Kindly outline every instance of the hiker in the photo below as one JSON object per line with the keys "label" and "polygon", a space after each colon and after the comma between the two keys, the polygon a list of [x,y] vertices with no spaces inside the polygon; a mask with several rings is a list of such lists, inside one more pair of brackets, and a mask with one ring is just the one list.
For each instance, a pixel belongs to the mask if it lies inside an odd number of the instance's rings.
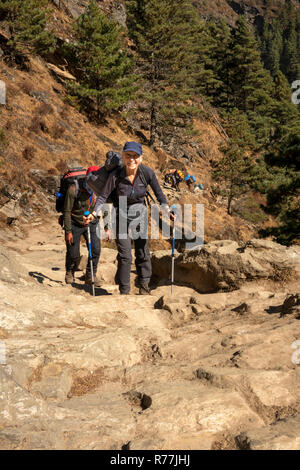
{"label": "hiker", "polygon": [[196,181],[196,180],[195,176],[187,174],[184,180],[185,180],[186,183],[189,190],[192,191],[193,187],[194,189],[194,185]]}
{"label": "hiker", "polygon": [[[66,250],[66,272],[65,281],[68,285],[74,282],[74,272],[80,259],[80,239],[83,234],[88,247],[87,228],[86,222],[84,219],[84,211],[94,211],[96,200],[96,195],[92,193],[86,184],[85,178],[81,179],[78,185],[78,192],[76,197],[76,191],[75,184],[70,184],[65,195],[63,210],[63,224],[65,232]],[[100,239],[96,232],[99,220],[96,217],[90,224],[92,252],[92,261],[95,287],[100,287],[100,282],[96,275],[100,254]],[[91,268],[88,262],[86,267],[85,282],[86,285],[91,285],[92,281]],[[87,174],[97,167],[91,167],[87,170]]]}
{"label": "hiker", "polygon": [[181,170],[177,170],[173,169],[168,171],[164,178],[165,183],[165,187],[170,187],[176,189],[176,191],[179,191],[179,184],[184,180],[184,176]]}
{"label": "hiker", "polygon": [[[170,214],[172,221],[174,217],[170,211],[166,198],[161,189],[154,172],[152,169],[142,164],[142,144],[135,142],[126,142],[124,146],[122,154],[123,166],[116,171],[110,173],[101,194],[98,196],[94,212],[87,217],[87,221],[94,220],[101,209],[102,205],[106,202],[112,192],[116,189],[117,199],[116,211],[117,229],[116,239],[118,251],[118,266],[115,280],[119,287],[120,295],[128,295],[130,291],[130,274],[132,257],[131,252],[131,239],[128,231],[129,223],[136,218],[129,213],[130,208],[136,204],[142,204],[146,211],[145,200],[148,184],[150,185],[159,203],[163,205]],[[146,238],[142,238],[142,232],[140,237],[134,240],[135,254],[135,263],[138,277],[139,295],[149,295],[150,291],[149,284],[152,272],[150,254]],[[119,196],[125,196],[127,203],[127,213],[125,214],[120,204]]]}

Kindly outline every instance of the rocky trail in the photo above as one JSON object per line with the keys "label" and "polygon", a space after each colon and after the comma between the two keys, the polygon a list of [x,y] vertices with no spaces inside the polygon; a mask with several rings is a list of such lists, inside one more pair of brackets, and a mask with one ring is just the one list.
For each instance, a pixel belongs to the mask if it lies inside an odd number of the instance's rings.
{"label": "rocky trail", "polygon": [[[81,279],[82,272],[77,272],[74,286],[64,285],[64,266],[65,250],[62,234],[54,219],[47,227],[40,220],[32,224],[30,234],[24,238],[1,234],[0,265],[0,449],[7,449],[205,449],[300,449],[300,354],[291,345],[300,338],[300,308],[296,282],[260,284],[255,282],[246,283],[234,291],[204,294],[186,286],[175,286],[174,295],[170,296],[170,286],[162,282],[147,296],[130,295],[121,297],[113,283],[116,266],[114,249],[103,248],[98,271],[104,284],[94,298]],[[293,295],[294,303],[288,311],[283,308],[284,301]],[[86,248],[82,245],[82,253],[86,254]]]}

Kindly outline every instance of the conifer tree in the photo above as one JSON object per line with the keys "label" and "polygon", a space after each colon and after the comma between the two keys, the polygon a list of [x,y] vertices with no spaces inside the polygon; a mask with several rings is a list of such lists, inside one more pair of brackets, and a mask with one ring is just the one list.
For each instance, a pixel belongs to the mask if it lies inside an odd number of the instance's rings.
{"label": "conifer tree", "polygon": [[244,112],[258,112],[261,107],[267,108],[272,102],[271,98],[272,82],[270,75],[263,67],[261,60],[258,44],[244,17],[240,16],[238,20],[233,34],[232,43],[231,82],[232,82],[234,107],[236,107]]}
{"label": "conifer tree", "polygon": [[271,214],[277,218],[279,227],[262,230],[261,235],[266,236],[273,235],[280,244],[289,245],[295,240],[300,238],[300,139],[299,134],[292,133],[275,142],[270,152],[265,155],[265,160],[269,173],[266,186],[267,203],[266,208],[267,213]]}
{"label": "conifer tree", "polygon": [[75,72],[79,83],[70,83],[69,88],[72,93],[77,96],[82,107],[91,113],[91,108],[95,107],[97,119],[101,120],[110,110],[119,110],[129,99],[134,89],[133,82],[135,77],[131,73],[132,63],[125,46],[121,41],[121,29],[115,23],[102,13],[94,0],[90,0],[85,12],[75,21],[74,28],[76,42],[72,47],[72,51],[75,58]]}
{"label": "conifer tree", "polygon": [[12,55],[17,56],[24,56],[28,52],[34,50],[41,55],[54,52],[55,46],[55,39],[53,34],[47,30],[47,20],[49,13],[47,0],[28,0],[24,1],[16,0],[0,0],[0,21],[3,21],[8,27],[10,38],[7,45],[11,48]]}
{"label": "conifer tree", "polygon": [[193,88],[195,84],[196,64],[195,39],[195,12],[191,0],[126,0],[128,35],[133,42],[139,58],[138,63],[138,71],[143,80],[142,90],[139,95],[148,109],[150,133],[150,146],[166,132],[171,133],[174,126],[186,125],[186,120],[190,117],[193,107],[186,102],[193,96]]}
{"label": "conifer tree", "polygon": [[227,124],[226,129],[229,135],[230,139],[226,144],[221,146],[220,149],[223,153],[221,160],[214,164],[213,177],[216,181],[220,182],[222,187],[221,194],[227,198],[227,211],[230,216],[232,213],[232,202],[250,190],[250,185],[252,178],[255,164],[252,158],[250,149],[254,144],[254,139],[245,114],[240,113],[238,109],[233,109],[231,113],[227,115]]}
{"label": "conifer tree", "polygon": [[230,29],[224,20],[222,20],[217,22],[211,21],[207,23],[207,44],[209,44],[209,49],[208,54],[205,55],[205,68],[212,71],[211,77],[205,92],[213,97],[213,103],[217,106],[223,107],[227,110],[230,110],[232,88],[231,90],[231,77],[230,79],[231,63],[232,59],[230,47],[231,35]]}

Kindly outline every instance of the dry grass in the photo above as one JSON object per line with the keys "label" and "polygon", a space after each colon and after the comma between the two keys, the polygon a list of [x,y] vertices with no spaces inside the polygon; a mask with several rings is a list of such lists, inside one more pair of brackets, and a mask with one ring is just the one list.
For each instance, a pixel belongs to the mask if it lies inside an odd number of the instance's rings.
{"label": "dry grass", "polygon": [[98,368],[94,372],[82,377],[75,377],[71,388],[69,394],[73,396],[82,396],[95,390],[102,382],[104,377],[104,373],[103,368]]}
{"label": "dry grass", "polygon": [[40,116],[45,116],[53,113],[53,108],[50,104],[43,102],[36,108],[36,114]]}
{"label": "dry grass", "polygon": [[62,160],[62,159],[55,165],[57,170],[58,170],[59,174],[64,174],[68,169],[68,165],[66,160]]}
{"label": "dry grass", "polygon": [[23,156],[26,161],[30,161],[34,158],[36,151],[34,147],[30,145],[27,145],[24,149],[22,153]]}
{"label": "dry grass", "polygon": [[59,139],[60,138],[64,135],[65,131],[65,129],[61,126],[57,124],[54,124],[50,131],[51,136],[55,139]]}
{"label": "dry grass", "polygon": [[30,126],[29,125],[29,130],[34,133],[38,133],[41,131],[45,133],[47,133],[49,130],[47,125],[44,119],[39,116],[40,115],[36,115],[34,116],[33,117]]}
{"label": "dry grass", "polygon": [[34,86],[32,82],[30,80],[26,79],[24,81],[20,83],[20,89],[25,93],[29,95],[34,91]]}

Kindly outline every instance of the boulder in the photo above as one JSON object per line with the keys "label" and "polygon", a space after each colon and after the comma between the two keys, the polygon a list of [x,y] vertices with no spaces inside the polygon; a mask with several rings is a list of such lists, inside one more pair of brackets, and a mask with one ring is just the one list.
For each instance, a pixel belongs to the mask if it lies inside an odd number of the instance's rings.
{"label": "boulder", "polygon": [[[265,280],[284,281],[288,278],[293,279],[298,277],[300,273],[300,246],[286,247],[271,241],[254,239],[241,248],[237,242],[229,240],[212,242],[196,250],[187,251],[180,255],[175,253],[175,282],[179,284],[188,285],[203,293],[216,292],[222,290],[227,291],[240,288],[243,284],[250,281]],[[152,266],[154,276],[158,279],[170,279],[171,267],[171,257],[169,251],[160,251],[152,254]]]}

